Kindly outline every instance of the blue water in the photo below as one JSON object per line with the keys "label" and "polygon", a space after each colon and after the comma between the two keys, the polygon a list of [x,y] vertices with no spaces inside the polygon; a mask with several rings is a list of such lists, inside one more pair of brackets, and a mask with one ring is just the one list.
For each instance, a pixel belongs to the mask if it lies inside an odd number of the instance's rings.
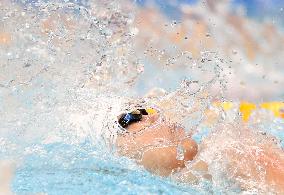
{"label": "blue water", "polygon": [[87,143],[78,145],[70,145],[59,143],[50,145],[42,145],[45,154],[33,154],[26,156],[22,166],[17,170],[13,185],[14,193],[22,195],[26,194],[45,193],[51,195],[70,194],[68,195],[89,194],[177,194],[198,194],[203,192],[192,187],[175,183],[167,179],[152,175],[144,170],[133,162],[124,158],[117,158],[108,154],[104,154],[93,146]]}
{"label": "blue water", "polygon": [[[148,172],[131,160],[123,157],[119,157],[110,153],[101,146],[96,146],[87,141],[85,143],[77,144],[54,143],[52,144],[33,144],[32,148],[40,148],[40,150],[27,155],[25,157],[16,171],[12,186],[15,193],[21,195],[26,195],[40,193],[45,193],[51,195],[56,195],[67,194],[71,195],[86,194],[208,194],[209,191],[212,194],[223,194],[227,189],[221,189],[209,183],[202,183],[199,187],[186,184],[177,183],[169,179],[153,175]],[[274,121],[274,123],[265,126],[267,132],[279,138],[279,140],[284,140],[283,120],[279,119]],[[192,137],[199,143],[205,135],[206,136],[210,130],[205,128]],[[239,191],[229,191],[236,194]],[[283,149],[284,144],[281,142]]]}

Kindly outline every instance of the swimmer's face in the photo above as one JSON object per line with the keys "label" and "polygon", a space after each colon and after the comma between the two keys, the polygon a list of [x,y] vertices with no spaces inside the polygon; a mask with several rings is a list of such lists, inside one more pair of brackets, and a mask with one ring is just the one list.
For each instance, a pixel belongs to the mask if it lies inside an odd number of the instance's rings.
{"label": "swimmer's face", "polygon": [[[141,121],[132,124],[127,127],[128,133],[118,136],[117,141],[117,146],[120,154],[125,155],[138,160],[148,169],[155,172],[154,168],[159,170],[158,174],[163,175],[168,175],[171,171],[173,169],[180,167],[184,167],[184,161],[192,160],[197,152],[197,145],[194,140],[185,137],[185,133],[184,129],[175,126],[159,120],[159,114],[152,115],[143,115]],[[184,160],[176,160],[177,152],[177,148],[176,150],[178,144],[181,144],[184,148]]]}

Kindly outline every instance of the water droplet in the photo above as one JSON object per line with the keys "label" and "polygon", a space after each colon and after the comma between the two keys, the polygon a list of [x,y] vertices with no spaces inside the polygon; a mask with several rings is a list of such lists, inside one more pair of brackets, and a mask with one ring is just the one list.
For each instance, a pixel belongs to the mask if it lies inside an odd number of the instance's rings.
{"label": "water droplet", "polygon": [[236,55],[238,52],[236,50],[232,50],[232,54]]}
{"label": "water droplet", "polygon": [[184,149],[181,143],[180,142],[177,146],[176,151],[177,149],[177,154],[176,159],[179,160],[183,160],[184,158]]}

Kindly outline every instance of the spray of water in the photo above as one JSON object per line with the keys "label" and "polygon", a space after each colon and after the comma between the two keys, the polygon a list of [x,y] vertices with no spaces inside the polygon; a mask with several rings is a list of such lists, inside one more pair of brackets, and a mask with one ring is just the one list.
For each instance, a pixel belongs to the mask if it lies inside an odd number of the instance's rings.
{"label": "spray of water", "polygon": [[[203,45],[198,45],[199,52],[193,48],[195,43],[191,42],[190,48],[179,41],[175,44],[183,46],[172,48],[164,45],[164,37],[154,38],[162,32],[151,32],[159,29],[152,28],[146,21],[141,20],[142,11],[131,2],[127,1],[90,1],[80,4],[56,1],[38,1],[34,3],[29,3],[25,1],[11,1],[5,0],[0,2],[0,130],[1,157],[19,160],[32,153],[44,154],[45,152],[39,144],[63,143],[76,145],[89,140],[102,152],[114,147],[117,128],[116,117],[122,112],[131,110],[137,107],[153,106],[159,108],[166,120],[178,124],[186,129],[188,135],[198,134],[206,124],[207,111],[211,107],[213,102],[226,100],[228,75],[232,61],[224,59],[224,53],[217,52]],[[237,174],[232,169],[233,165],[227,162],[227,156],[230,150],[242,150],[268,139],[257,133],[250,133],[235,126],[241,123],[236,115],[234,119],[236,124],[221,125],[229,118],[222,110],[217,110],[218,120],[211,128],[217,129],[207,138],[197,159],[208,162],[213,183],[224,188],[232,188],[235,183],[229,179]],[[158,64],[157,75],[184,69],[185,75],[178,88],[170,91],[158,88],[137,98],[137,83],[142,81],[147,84],[153,82],[156,77],[143,79],[146,74],[151,63]],[[181,35],[184,31],[184,27],[176,22],[169,22],[153,9],[151,14],[142,17],[157,17],[167,31],[169,25],[172,31],[187,40],[187,35]],[[247,185],[249,189],[257,189],[265,191],[267,187],[260,189],[253,179],[239,179],[240,185]],[[211,9],[210,16],[216,22],[223,22]],[[257,171],[263,174],[260,165],[256,164]],[[190,25],[190,20],[185,17],[184,24]],[[184,13],[188,12],[186,5],[181,9]],[[241,164],[247,163],[244,158]],[[255,121],[254,127],[259,127]],[[208,39],[212,35],[206,34]],[[198,29],[203,29],[201,24]]]}

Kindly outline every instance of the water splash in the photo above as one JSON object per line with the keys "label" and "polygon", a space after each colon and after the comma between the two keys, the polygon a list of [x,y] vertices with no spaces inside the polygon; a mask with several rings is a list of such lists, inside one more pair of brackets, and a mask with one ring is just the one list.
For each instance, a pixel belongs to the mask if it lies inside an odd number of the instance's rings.
{"label": "water splash", "polygon": [[[210,47],[214,36],[217,43],[224,42],[226,46],[230,45],[232,36],[228,34],[224,37],[216,36],[220,31],[213,27],[218,23],[222,23],[217,28],[223,28],[225,23],[223,15],[227,13],[227,8],[217,8],[224,9],[221,15],[211,10],[210,17],[215,20],[208,23],[209,33],[205,29],[206,9],[198,4],[192,16],[188,12],[188,7],[183,6],[184,19],[180,22],[168,20],[155,9],[145,10],[136,7],[131,1],[91,1],[79,4],[57,1],[39,1],[32,3],[25,1],[6,1],[0,1],[0,114],[1,156],[19,160],[19,167],[29,157],[39,155],[40,159],[35,158],[35,167],[46,167],[45,161],[51,160],[53,167],[69,168],[80,163],[84,159],[89,162],[88,157],[78,158],[76,156],[83,153],[97,159],[91,162],[97,164],[106,156],[105,164],[117,165],[117,158],[110,159],[106,157],[115,140],[116,126],[115,121],[118,114],[140,106],[158,106],[167,119],[186,128],[188,135],[196,135],[204,130],[204,122],[207,110],[211,107],[213,102],[226,100],[228,92],[229,72],[243,62],[240,58],[247,62],[254,52],[252,48],[243,48],[240,44],[233,48],[229,59],[225,58],[226,51]],[[211,134],[218,134],[218,141],[209,137],[207,143],[213,145],[200,153],[200,158],[211,162],[210,168],[213,173],[213,183],[229,190],[233,184],[223,178],[225,171],[220,164],[226,166],[226,158],[222,155],[228,148],[237,150],[242,139],[246,140],[244,148],[257,141],[256,137],[263,141],[263,136],[255,135],[244,136],[243,132],[222,129]],[[162,83],[176,73],[182,73],[177,79],[169,82],[174,84],[167,88],[167,83],[160,86],[168,89],[158,89],[154,95],[145,94],[150,83]],[[275,43],[270,48],[277,58],[281,57],[282,46]],[[222,115],[211,128],[227,120],[228,116],[220,110],[216,110]],[[153,17],[163,27],[160,32],[155,25],[150,25]],[[187,35],[183,25],[195,27],[191,35]],[[273,62],[269,59],[258,56],[255,61]],[[107,166],[106,170],[100,167],[97,171],[106,174],[111,168]],[[241,183],[252,182],[251,187],[258,189],[254,181],[245,180]],[[125,164],[125,170],[134,165],[134,170],[140,169],[135,165]],[[137,98],[138,91],[144,91],[143,97]],[[123,180],[122,186],[130,186],[129,181]],[[238,19],[232,17],[230,29]],[[165,31],[176,36],[161,36]],[[168,75],[165,80],[159,80],[159,76]],[[248,24],[261,25],[247,19]],[[85,146],[86,141],[92,143],[90,148]],[[198,38],[198,31],[205,36]],[[139,82],[145,84],[145,88],[139,86]],[[150,176],[136,185],[146,182]],[[23,183],[18,189],[24,190]],[[204,186],[198,190],[206,191]],[[134,174],[132,179],[141,175]],[[200,14],[196,14],[196,10],[201,10]],[[153,66],[157,68],[156,72],[152,70]],[[258,128],[261,124],[253,124]],[[184,191],[181,187],[176,191]],[[148,188],[141,186],[147,192]],[[246,33],[242,31],[240,37]],[[49,171],[43,173],[49,175]]]}

